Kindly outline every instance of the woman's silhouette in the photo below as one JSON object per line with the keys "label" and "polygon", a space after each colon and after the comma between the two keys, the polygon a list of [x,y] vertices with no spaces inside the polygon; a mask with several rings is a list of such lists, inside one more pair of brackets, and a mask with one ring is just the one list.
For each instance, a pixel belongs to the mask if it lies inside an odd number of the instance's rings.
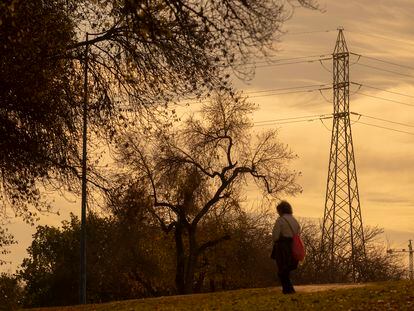
{"label": "woman's silhouette", "polygon": [[274,246],[274,252],[272,257],[276,260],[278,271],[278,275],[282,285],[282,290],[284,294],[296,293],[290,279],[290,272],[298,267],[298,261],[293,258],[292,253],[292,237],[300,232],[300,226],[296,219],[292,216],[292,206],[286,201],[281,201],[276,207],[279,217],[277,218],[273,228],[272,235]]}

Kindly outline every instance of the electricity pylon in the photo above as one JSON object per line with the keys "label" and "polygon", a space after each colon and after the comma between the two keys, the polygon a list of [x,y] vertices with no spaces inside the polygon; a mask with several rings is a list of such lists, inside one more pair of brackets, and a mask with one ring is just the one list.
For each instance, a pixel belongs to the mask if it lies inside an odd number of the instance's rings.
{"label": "electricity pylon", "polygon": [[397,252],[409,253],[409,278],[410,280],[414,280],[414,252],[412,242],[412,240],[409,240],[408,249],[409,250],[403,249],[389,249],[388,248],[387,253],[391,254]]}
{"label": "electricity pylon", "polygon": [[[340,27],[333,55],[333,100],[334,110],[327,185],[321,244],[324,254],[329,253],[330,265],[329,269],[333,275],[337,263],[348,263],[354,283],[362,277],[363,262],[365,258],[365,244],[359,196],[354,152],[351,129],[349,109],[349,54],[342,28]],[[332,281],[336,278],[331,275]]]}

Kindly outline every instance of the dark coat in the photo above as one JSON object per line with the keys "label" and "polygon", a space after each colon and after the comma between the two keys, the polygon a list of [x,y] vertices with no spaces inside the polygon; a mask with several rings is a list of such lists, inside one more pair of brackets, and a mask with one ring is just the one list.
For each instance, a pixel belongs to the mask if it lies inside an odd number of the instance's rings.
{"label": "dark coat", "polygon": [[294,270],[298,267],[298,261],[294,260],[292,254],[292,247],[293,239],[289,237],[285,237],[281,236],[278,241],[275,242],[274,249],[272,253],[272,258],[275,259],[278,267],[278,273],[282,273],[287,272]]}

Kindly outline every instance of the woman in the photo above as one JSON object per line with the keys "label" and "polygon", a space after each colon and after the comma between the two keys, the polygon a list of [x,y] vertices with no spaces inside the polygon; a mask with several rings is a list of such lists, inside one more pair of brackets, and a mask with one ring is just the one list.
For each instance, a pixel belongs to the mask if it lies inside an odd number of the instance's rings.
{"label": "woman", "polygon": [[275,247],[274,248],[275,253],[274,258],[276,261],[278,269],[278,275],[282,285],[282,290],[284,294],[296,293],[290,279],[290,271],[295,270],[299,263],[292,256],[292,238],[294,234],[298,234],[300,231],[300,226],[296,219],[292,215],[292,206],[286,201],[281,201],[277,206],[277,212],[279,215],[273,227],[272,236]]}

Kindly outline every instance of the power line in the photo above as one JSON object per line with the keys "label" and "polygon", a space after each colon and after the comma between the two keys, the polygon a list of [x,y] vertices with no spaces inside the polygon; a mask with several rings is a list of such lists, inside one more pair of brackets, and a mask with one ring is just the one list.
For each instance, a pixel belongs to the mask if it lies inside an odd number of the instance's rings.
{"label": "power line", "polygon": [[270,89],[255,91],[250,91],[243,93],[246,94],[264,93],[276,91],[281,91],[297,89],[310,88],[319,87],[321,88],[329,86],[329,84],[315,84],[313,85],[299,86],[283,88],[274,89]]}
{"label": "power line", "polygon": [[388,91],[390,90],[383,89],[376,87],[364,84],[353,82],[349,82],[352,84],[357,85],[361,87],[364,87],[378,90],[389,93],[393,94],[407,97],[412,98],[414,98],[414,96],[401,93],[393,91]]}
{"label": "power line", "polygon": [[254,123],[253,127],[263,126],[280,125],[297,123],[306,122],[310,122],[319,120],[330,119],[333,117],[331,116],[325,116],[327,117],[309,118],[311,119],[298,120],[286,121],[269,123],[261,124]]}
{"label": "power line", "polygon": [[272,93],[259,95],[249,96],[249,98],[265,97],[270,96],[286,95],[288,94],[305,93],[310,93],[322,90],[329,89],[331,88],[317,88],[319,89],[314,89],[298,91],[285,92],[277,93]]}
{"label": "power line", "polygon": [[287,121],[301,119],[307,119],[316,118],[314,117],[320,118],[328,116],[332,117],[332,114],[323,114],[321,115],[313,115],[309,116],[295,117],[284,118],[268,120],[256,121],[255,124],[262,123],[272,122]]}
{"label": "power line", "polygon": [[[264,60],[256,62],[249,62],[252,64],[262,62],[267,62],[265,63],[274,62],[290,61],[297,60],[311,58],[320,58],[329,57],[332,55],[328,54],[317,54],[319,55],[315,55],[301,56],[288,58],[274,59]],[[268,56],[270,57],[278,57],[278,55],[274,54],[272,55]],[[250,63],[245,63],[248,64]]]}
{"label": "power line", "polygon": [[370,123],[366,123],[361,121],[357,122],[360,124],[364,124],[365,125],[379,128],[388,130],[396,132],[403,133],[410,135],[414,135],[414,133],[413,132],[409,132],[395,129],[387,127],[376,125]]}
{"label": "power line", "polygon": [[326,60],[331,59],[333,58],[329,58],[325,59],[319,59],[319,62],[322,67],[322,68],[331,73],[333,72],[325,66],[323,62],[323,60]]}
{"label": "power line", "polygon": [[[254,65],[258,64],[269,65],[282,65],[280,64],[276,64],[281,62],[288,61],[292,61],[310,58],[322,58],[329,57],[332,55],[328,54],[320,54],[322,55],[317,55],[301,56],[289,58],[274,59],[262,60],[248,62],[242,63],[238,63],[232,64],[237,66],[244,65]],[[266,56],[271,58],[278,57],[278,55],[274,54]],[[275,64],[272,64],[273,61]],[[329,59],[331,58],[326,58]]]}
{"label": "power line", "polygon": [[362,32],[350,30],[347,29],[347,32],[355,33],[370,37],[383,39],[387,40],[391,40],[402,43],[407,44],[408,42],[408,40],[404,40],[398,39],[392,37],[380,35],[374,34],[370,34]]}
{"label": "power line", "polygon": [[378,99],[395,103],[407,106],[414,107],[414,104],[411,104],[395,100],[383,98],[383,97],[376,96],[363,93],[360,92],[356,93],[367,97],[371,97],[377,99]]}
{"label": "power line", "polygon": [[359,116],[372,119],[377,120],[394,124],[409,127],[414,128],[414,125],[405,123],[398,122],[389,120],[376,117],[366,115],[358,113],[352,112],[349,113],[352,114],[357,115]]}
{"label": "power line", "polygon": [[282,35],[299,35],[308,34],[323,33],[327,33],[332,32],[337,30],[320,30],[318,31],[312,31],[296,32],[288,32]]}
{"label": "power line", "polygon": [[[273,96],[292,94],[301,93],[309,93],[319,91],[332,89],[331,88],[329,84],[314,84],[316,85],[298,86],[283,88],[271,89],[255,91],[246,92],[242,93],[250,98],[253,98]],[[128,108],[128,106],[125,106],[119,109],[126,112],[131,112],[136,111],[136,107]],[[190,102],[186,101],[181,103],[180,105],[185,106],[190,104],[194,104],[195,102]],[[201,104],[210,102],[206,100],[202,100],[197,102],[197,103]],[[300,90],[307,88],[312,88],[308,90]],[[281,91],[286,91],[288,92],[278,92]],[[291,90],[298,90],[296,91],[289,91]],[[248,96],[251,95],[253,96]]]}
{"label": "power line", "polygon": [[358,63],[354,64],[356,65],[366,67],[373,69],[390,73],[407,77],[414,78],[414,76],[412,75],[407,74],[398,72],[397,71],[389,70],[381,68],[379,68],[374,66]]}
{"label": "power line", "polygon": [[289,65],[299,64],[306,63],[310,63],[319,62],[325,60],[329,60],[333,58],[329,57],[327,58],[322,58],[311,60],[298,61],[282,63],[274,64],[262,65],[256,66],[253,68],[258,68],[273,67]]}
{"label": "power line", "polygon": [[[323,88],[323,86],[327,86],[330,84],[319,84],[317,85],[302,86],[285,88],[275,89],[262,90],[258,91],[246,92],[244,94],[248,95],[249,98],[255,98],[273,96],[284,95],[302,93],[310,93],[318,91],[327,90],[332,88],[328,87]],[[311,87],[320,87],[318,88],[317,88],[306,90],[288,91],[290,90],[301,89],[305,88],[309,88]],[[206,103],[209,101],[201,101],[198,103]],[[287,92],[277,92],[279,91],[285,91],[283,90],[287,90]],[[191,103],[186,102],[190,105]],[[252,96],[249,95],[253,94]]]}
{"label": "power line", "polygon": [[384,63],[400,67],[404,68],[408,68],[414,70],[414,67],[409,66],[405,65],[402,65],[397,63],[384,60],[377,58],[364,55],[356,53],[351,52],[349,53],[360,57],[361,57],[373,60]]}

